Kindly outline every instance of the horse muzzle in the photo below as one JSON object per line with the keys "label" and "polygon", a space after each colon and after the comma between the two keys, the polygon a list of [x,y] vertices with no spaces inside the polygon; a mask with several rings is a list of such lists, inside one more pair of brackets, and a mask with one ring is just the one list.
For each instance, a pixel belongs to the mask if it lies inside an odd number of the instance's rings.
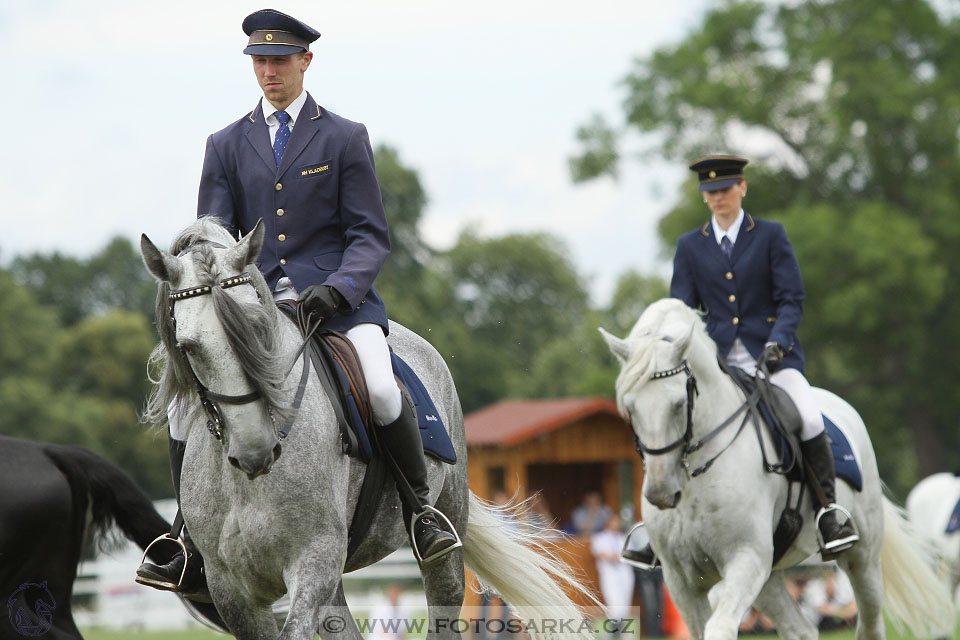
{"label": "horse muzzle", "polygon": [[236,456],[228,455],[228,460],[230,464],[244,473],[252,480],[262,475],[266,475],[280,456],[282,448],[280,442],[277,442],[273,448],[265,452],[258,455],[256,453],[242,454]]}

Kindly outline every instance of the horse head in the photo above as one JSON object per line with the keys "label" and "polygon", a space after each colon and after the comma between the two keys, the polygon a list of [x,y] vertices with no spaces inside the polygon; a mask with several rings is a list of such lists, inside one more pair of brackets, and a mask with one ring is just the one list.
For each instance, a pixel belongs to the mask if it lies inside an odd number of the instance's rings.
{"label": "horse head", "polygon": [[141,239],[141,251],[145,265],[159,282],[156,323],[162,339],[158,349],[165,369],[152,402],[155,408],[165,402],[185,409],[189,425],[205,419],[210,432],[224,443],[229,462],[252,479],[268,472],[282,451],[275,427],[276,417],[285,411],[280,390],[287,370],[277,352],[277,318],[269,290],[255,263],[263,243],[264,229],[262,221],[238,242],[213,218],[203,218],[179,235],[169,253],[159,249],[144,235]]}
{"label": "horse head", "polygon": [[695,378],[688,363],[688,352],[700,319],[679,300],[666,299],[650,305],[624,340],[600,328],[601,333],[622,368],[616,383],[617,402],[621,412],[630,422],[645,469],[644,496],[652,504],[661,509],[669,509],[678,506],[687,477],[686,458],[692,436],[694,400],[697,393]]}

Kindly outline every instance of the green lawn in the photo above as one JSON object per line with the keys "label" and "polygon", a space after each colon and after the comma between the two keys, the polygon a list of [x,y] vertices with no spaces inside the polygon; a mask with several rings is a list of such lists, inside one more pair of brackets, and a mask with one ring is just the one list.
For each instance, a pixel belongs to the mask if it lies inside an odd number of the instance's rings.
{"label": "green lawn", "polygon": [[[223,640],[230,637],[209,630],[203,629],[184,631],[145,632],[113,631],[92,628],[82,630],[85,640],[212,640],[216,639]],[[819,637],[823,640],[854,640],[855,636],[853,630],[823,634]],[[899,635],[888,625],[887,640],[916,640],[912,635]],[[777,636],[746,636],[762,640],[766,640]],[[956,633],[954,637],[960,637]]]}

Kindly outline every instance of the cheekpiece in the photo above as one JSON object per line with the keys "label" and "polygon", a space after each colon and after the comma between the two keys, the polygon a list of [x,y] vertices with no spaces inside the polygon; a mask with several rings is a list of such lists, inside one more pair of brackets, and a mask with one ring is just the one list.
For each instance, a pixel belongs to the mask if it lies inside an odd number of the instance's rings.
{"label": "cheekpiece", "polygon": [[309,45],[321,36],[319,32],[291,16],[272,9],[264,9],[248,15],[242,23],[242,29],[249,37],[247,47],[243,50],[243,54],[273,56],[288,55],[309,50]]}
{"label": "cheekpiece", "polygon": [[700,159],[691,164],[688,168],[698,174],[699,184],[699,190],[705,192],[715,191],[727,188],[736,184],[743,178],[743,169],[749,161],[745,158],[728,155],[711,155]]}

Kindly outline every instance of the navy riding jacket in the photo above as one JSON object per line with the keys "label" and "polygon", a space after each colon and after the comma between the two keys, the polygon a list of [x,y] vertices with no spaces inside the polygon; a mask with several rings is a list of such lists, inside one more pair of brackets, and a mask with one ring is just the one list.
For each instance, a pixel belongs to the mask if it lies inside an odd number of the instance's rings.
{"label": "navy riding jacket", "polygon": [[324,325],[332,330],[345,331],[360,323],[375,323],[388,330],[385,305],[372,285],[390,251],[388,228],[375,171],[373,153],[365,127],[319,107],[308,93],[282,158],[282,165],[277,168],[264,115],[260,104],[248,115],[208,137],[199,191],[198,216],[215,215],[234,233],[247,234],[261,218],[265,224],[265,240],[257,264],[272,289],[285,274],[299,292],[312,285],[328,284],[336,289],[349,304]]}
{"label": "navy riding jacket", "polygon": [[775,341],[786,350],[783,366],[796,369],[803,373],[805,366],[804,354],[797,336],[805,293],[800,271],[793,249],[781,224],[754,218],[746,213],[731,256],[727,258],[720,248],[709,220],[703,226],[680,237],[677,244],[670,295],[706,312],[707,331],[718,346],[720,355],[725,359],[738,336],[752,356],[759,358],[766,343]]}

